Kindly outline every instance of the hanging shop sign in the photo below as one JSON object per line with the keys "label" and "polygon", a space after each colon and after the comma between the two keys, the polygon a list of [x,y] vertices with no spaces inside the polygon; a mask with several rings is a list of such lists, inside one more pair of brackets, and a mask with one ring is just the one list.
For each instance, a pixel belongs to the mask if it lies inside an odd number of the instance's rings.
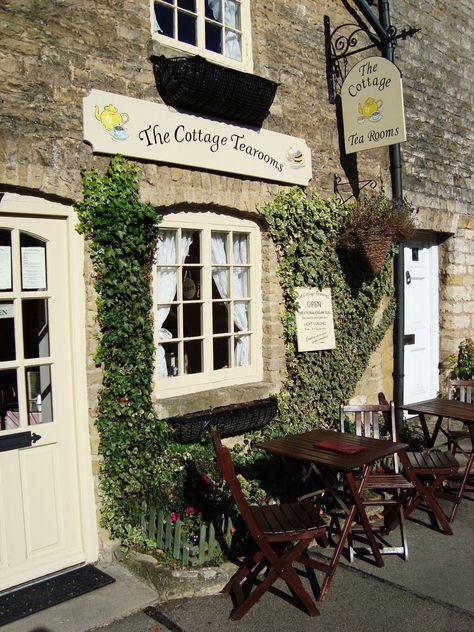
{"label": "hanging shop sign", "polygon": [[84,139],[92,145],[94,152],[109,154],[119,153],[125,156],[249,176],[261,179],[306,185],[312,177],[311,152],[303,139],[267,130],[232,124],[202,116],[183,113],[168,106],[92,89],[90,94],[83,99]]}
{"label": "hanging shop sign", "polygon": [[333,316],[331,292],[330,287],[320,290],[316,288],[307,288],[301,287],[296,289],[299,308],[296,312],[297,342],[298,352],[332,349],[336,346],[335,340]]}
{"label": "hanging shop sign", "polygon": [[406,141],[406,135],[403,96],[401,74],[395,64],[382,57],[369,57],[361,61],[353,67],[347,75],[341,89],[341,96],[344,130],[345,150],[347,154],[374,148],[400,143]]}

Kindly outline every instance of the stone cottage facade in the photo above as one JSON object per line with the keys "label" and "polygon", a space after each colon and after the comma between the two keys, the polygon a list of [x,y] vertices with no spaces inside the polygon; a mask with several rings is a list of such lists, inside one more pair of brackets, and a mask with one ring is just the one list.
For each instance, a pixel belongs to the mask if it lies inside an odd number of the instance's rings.
{"label": "stone cottage facade", "polygon": [[[15,515],[0,531],[0,563],[9,569],[2,589],[83,561],[97,560],[99,545],[94,484],[98,468],[94,419],[101,373],[93,361],[97,331],[92,269],[83,240],[75,231],[76,219],[72,204],[82,196],[80,166],[105,169],[110,160],[84,141],[83,101],[93,90],[163,105],[154,80],[150,56],[200,55],[221,66],[260,76],[280,84],[262,129],[305,140],[313,156],[309,189],[325,196],[334,192],[334,181],[390,179],[387,147],[345,156],[342,146],[340,111],[328,98],[327,17],[330,31],[354,20],[355,3],[330,0],[228,2],[156,0],[86,3],[70,0],[18,3],[6,0],[0,8],[2,38],[0,71],[2,88],[0,149],[0,307],[4,308],[2,335],[8,342],[0,359],[0,387],[3,391],[0,437],[32,430],[42,436],[20,458],[14,449],[1,462],[0,475],[23,483],[5,495]],[[442,387],[447,357],[473,331],[474,307],[474,229],[472,161],[473,112],[472,4],[466,0],[453,2],[404,0],[392,6],[392,22],[399,28],[422,28],[415,36],[398,42],[395,60],[403,75],[407,140],[402,146],[404,190],[420,209],[417,220],[419,232],[405,250],[411,288],[408,319],[424,342],[407,360],[408,370],[419,374],[420,358],[428,365],[420,388],[432,396]],[[214,354],[224,368],[232,364],[227,379],[214,381],[213,371],[191,363],[201,352],[169,347],[165,354],[166,375],[156,389],[156,406],[163,417],[262,398],[278,391],[285,374],[281,321],[282,295],[275,273],[278,255],[256,209],[292,183],[216,169],[167,162],[165,153],[160,160],[137,159],[141,175],[141,196],[166,216],[163,227],[173,232],[182,250],[186,235],[201,229],[206,258],[189,266],[212,265],[211,247],[213,231],[235,246],[243,240],[254,249],[232,263],[234,268],[249,268],[253,317],[229,333],[235,345],[217,345]],[[356,395],[370,401],[382,388],[391,396],[393,359],[391,331],[372,358]],[[239,364],[236,341],[251,321],[251,361]],[[10,534],[21,528],[27,535],[23,545],[15,544]],[[46,505],[50,521],[37,528]],[[99,105],[97,122],[108,103]],[[40,488],[41,501],[31,499]],[[38,451],[44,438],[49,448]],[[207,370],[206,379],[194,378]],[[183,372],[191,379],[179,382]]]}

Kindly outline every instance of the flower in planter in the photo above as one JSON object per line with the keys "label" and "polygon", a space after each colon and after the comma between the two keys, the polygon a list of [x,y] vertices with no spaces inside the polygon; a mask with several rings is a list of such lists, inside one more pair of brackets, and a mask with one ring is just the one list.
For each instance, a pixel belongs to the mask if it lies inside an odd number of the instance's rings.
{"label": "flower in planter", "polygon": [[414,217],[418,211],[405,196],[401,202],[387,197],[382,186],[378,192],[363,192],[355,202],[347,206],[348,212],[340,236],[340,245],[346,249],[351,250],[356,249],[360,251],[373,273],[377,274],[383,266],[391,245],[395,241],[406,239],[413,235],[416,227]]}

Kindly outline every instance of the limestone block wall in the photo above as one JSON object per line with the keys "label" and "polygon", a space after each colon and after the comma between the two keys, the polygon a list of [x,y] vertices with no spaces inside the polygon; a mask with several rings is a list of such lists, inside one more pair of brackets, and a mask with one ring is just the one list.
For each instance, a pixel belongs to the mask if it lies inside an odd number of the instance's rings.
{"label": "limestone block wall", "polygon": [[[94,88],[158,102],[149,54],[181,54],[150,40],[149,0],[105,0],[98,4],[75,0],[21,1],[5,0],[0,7],[2,38],[0,53],[0,78],[3,90],[0,132],[0,183],[3,187],[73,202],[81,196],[80,165],[104,169],[109,159],[93,155],[90,147],[82,141],[82,99]],[[452,3],[440,0],[392,2],[392,20],[398,27],[421,26],[422,32],[408,40],[399,42],[395,56],[404,78],[408,139],[402,148],[405,189],[420,207],[420,229],[439,231],[441,244],[441,358],[456,350],[458,342],[472,331],[473,284],[472,279],[472,76],[473,6],[469,0]],[[332,193],[335,174],[345,180],[383,177],[389,183],[387,148],[343,156],[340,139],[341,119],[337,107],[328,102],[323,16],[329,16],[331,29],[354,20],[345,3],[328,0],[274,1],[252,0],[252,33],[254,72],[280,83],[275,101],[263,127],[307,139],[313,155],[313,178],[308,188],[324,195]],[[256,205],[273,197],[282,186],[253,179],[141,162],[143,199],[166,211],[185,205],[212,206],[256,218]],[[264,233],[263,252],[265,390],[276,390],[284,375],[284,356],[279,319],[281,295],[275,275],[276,255],[270,240]],[[359,389],[374,396],[381,383],[387,391],[391,382],[391,333],[375,354]],[[92,340],[89,361],[90,399],[93,410],[99,376],[92,360]],[[91,339],[94,332],[93,295],[87,305]],[[216,398],[243,397],[243,393],[217,393]],[[90,269],[85,270],[86,285],[91,286]],[[349,67],[358,60],[357,55],[349,61]],[[169,406],[188,406],[184,401]]]}

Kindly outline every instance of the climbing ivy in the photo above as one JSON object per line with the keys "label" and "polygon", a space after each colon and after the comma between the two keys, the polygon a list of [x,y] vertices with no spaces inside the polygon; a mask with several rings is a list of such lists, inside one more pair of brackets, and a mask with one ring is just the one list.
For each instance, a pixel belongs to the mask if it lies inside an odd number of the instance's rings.
{"label": "climbing ivy", "polygon": [[[392,256],[388,257],[381,272],[373,278],[356,253],[339,248],[340,236],[344,221],[351,211],[351,206],[345,206],[334,198],[324,199],[315,194],[309,198],[301,188],[294,187],[260,208],[279,253],[279,276],[286,308],[283,318],[288,376],[280,394],[280,420],[269,431],[274,434],[299,431],[319,426],[331,427],[337,417],[338,403],[352,396],[358,382],[367,366],[371,353],[377,348],[394,318],[395,304],[391,272]],[[297,305],[295,288],[300,286],[321,288],[331,287],[336,341],[336,349],[313,352],[298,353],[296,347],[296,333],[295,312]]]}
{"label": "climbing ivy", "polygon": [[151,394],[154,354],[152,320],[151,270],[160,216],[152,206],[140,202],[138,169],[118,155],[111,159],[107,172],[103,175],[96,170],[82,170],[83,201],[76,203],[75,208],[80,221],[78,229],[89,241],[89,249],[94,268],[97,295],[97,316],[101,334],[95,359],[103,368],[102,388],[99,393],[96,423],[100,437],[99,452],[102,458],[100,480],[102,525],[108,527],[113,535],[124,540],[133,539],[133,531],[139,520],[141,502],[160,478],[159,469],[163,466],[163,476],[168,472],[163,454],[168,432],[166,423],[158,420],[153,408]]}
{"label": "climbing ivy", "polygon": [[[96,423],[99,433],[101,513],[101,524],[124,543],[142,542],[143,538],[140,528],[143,502],[152,496],[160,507],[171,512],[186,507],[186,486],[206,482],[205,494],[200,487],[198,497],[219,493],[219,485],[210,486],[208,473],[213,467],[212,449],[204,442],[194,446],[182,446],[171,441],[169,424],[157,418],[152,399],[152,387],[155,350],[153,340],[151,274],[160,217],[154,208],[139,201],[139,170],[120,156],[113,156],[105,175],[93,170],[82,170],[83,200],[75,205],[79,220],[78,231],[86,237],[93,265],[100,336],[95,360],[102,367],[102,385],[99,393]],[[378,346],[393,318],[394,305],[389,256],[381,273],[372,279],[352,254],[345,255],[338,247],[342,224],[349,210],[332,198],[307,197],[303,190],[294,187],[260,209],[280,255],[279,275],[284,294],[286,309],[283,317],[288,377],[280,394],[280,415],[268,432],[275,434],[321,425],[330,425],[336,414],[338,402],[350,396],[367,365],[370,354]],[[335,350],[299,354],[295,348],[296,328],[295,323],[296,291],[297,286],[331,287],[337,345]],[[252,476],[252,454],[251,450],[241,461],[248,466],[247,481],[261,476]],[[376,322],[375,315],[383,298],[387,302]]]}

